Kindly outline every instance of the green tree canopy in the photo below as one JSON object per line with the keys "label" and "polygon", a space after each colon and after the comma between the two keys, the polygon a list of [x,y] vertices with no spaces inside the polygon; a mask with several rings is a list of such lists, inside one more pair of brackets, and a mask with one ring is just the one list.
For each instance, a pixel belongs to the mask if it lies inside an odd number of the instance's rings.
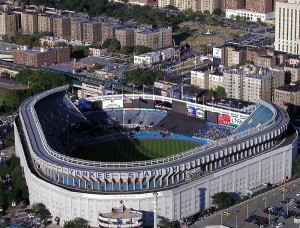
{"label": "green tree canopy", "polygon": [[221,9],[219,8],[215,8],[217,9],[214,9],[212,13],[215,15],[221,15],[222,13]]}
{"label": "green tree canopy", "polygon": [[134,54],[138,55],[143,54],[147,52],[151,51],[151,48],[144,46],[139,45],[135,45],[133,48],[133,50]]}
{"label": "green tree canopy", "polygon": [[88,221],[82,218],[77,217],[77,218],[71,220],[67,222],[66,223],[64,226],[64,228],[84,228],[88,226]]}
{"label": "green tree canopy", "polygon": [[37,217],[41,219],[41,220],[45,225],[47,222],[47,220],[51,218],[51,214],[44,204],[42,203],[36,203],[32,205],[32,209],[30,209],[30,213],[31,213]]}
{"label": "green tree canopy", "polygon": [[227,97],[227,94],[224,87],[218,86],[215,91],[216,96],[221,97]]}
{"label": "green tree canopy", "polygon": [[5,147],[9,147],[13,145],[14,143],[14,133],[13,131],[9,133],[8,133],[5,138],[4,141],[4,145]]}
{"label": "green tree canopy", "polygon": [[156,80],[158,73],[157,71],[150,71],[146,69],[136,69],[134,70],[125,72],[124,75],[124,81],[127,83],[134,84],[135,86],[152,85],[153,85]]}
{"label": "green tree canopy", "polygon": [[218,207],[218,208],[223,209],[228,207],[232,205],[233,205],[234,202],[233,193],[221,192],[215,194],[211,197],[212,199],[212,203]]}
{"label": "green tree canopy", "polygon": [[176,222],[170,221],[169,219],[165,218],[160,220],[158,225],[160,226],[158,227],[169,228],[176,228],[177,226],[176,227]]}
{"label": "green tree canopy", "polygon": [[133,48],[128,46],[123,46],[122,48],[121,46],[120,53],[123,54],[127,55],[133,52]]}

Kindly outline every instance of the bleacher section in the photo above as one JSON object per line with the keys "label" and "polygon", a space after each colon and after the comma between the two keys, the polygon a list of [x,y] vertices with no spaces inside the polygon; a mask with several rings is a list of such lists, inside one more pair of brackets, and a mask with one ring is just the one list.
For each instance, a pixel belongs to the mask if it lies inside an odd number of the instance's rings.
{"label": "bleacher section", "polygon": [[204,127],[199,130],[200,131],[196,133],[195,132],[194,137],[196,137],[208,140],[217,140],[231,135],[233,130],[233,128],[228,126],[215,124],[213,123],[209,123],[207,122]]}
{"label": "bleacher section", "polygon": [[64,149],[61,143],[59,138],[59,134],[64,131],[67,127],[78,123],[86,120],[82,114],[78,111],[63,93],[57,93],[46,97],[38,102],[37,102],[35,106],[35,110],[38,116],[39,120],[47,141],[50,146],[55,150],[59,152],[64,152]]}
{"label": "bleacher section", "polygon": [[195,118],[190,117],[186,115],[173,112],[169,112],[167,116],[158,123],[155,128],[157,130],[163,131],[167,129],[168,130],[172,133],[175,133],[185,135],[192,136],[204,125],[205,121],[201,119]]}
{"label": "bleacher section", "polygon": [[243,132],[250,129],[258,127],[264,123],[271,118],[272,118],[273,114],[273,112],[267,107],[263,105],[259,105],[257,109],[233,132],[236,134]]}

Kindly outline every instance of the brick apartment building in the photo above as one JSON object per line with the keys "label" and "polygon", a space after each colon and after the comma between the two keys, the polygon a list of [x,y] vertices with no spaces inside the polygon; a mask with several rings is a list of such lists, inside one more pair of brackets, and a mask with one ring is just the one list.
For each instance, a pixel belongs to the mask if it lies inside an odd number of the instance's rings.
{"label": "brick apartment building", "polygon": [[0,35],[12,35],[17,31],[19,30],[19,19],[18,15],[17,15],[13,13],[4,13],[0,14]]}
{"label": "brick apartment building", "polygon": [[53,32],[53,16],[48,14],[38,14],[38,32]]}
{"label": "brick apartment building", "polygon": [[33,12],[22,12],[21,15],[21,28],[23,33],[28,34],[33,34],[38,32],[38,17],[37,13]]}
{"label": "brick apartment building", "polygon": [[269,13],[273,11],[273,6],[274,0],[246,0],[246,8],[253,12],[267,14],[265,13]]}
{"label": "brick apartment building", "polygon": [[18,49],[13,50],[13,61],[14,63],[37,67],[44,67],[49,66],[54,64],[58,64],[71,61],[70,60],[70,50],[67,46],[63,48],[53,48],[45,49],[47,48],[42,48],[38,50],[33,49],[21,50],[16,50]]}
{"label": "brick apartment building", "polygon": [[299,113],[300,109],[300,83],[298,82],[294,84],[288,84],[283,86],[276,89],[275,88],[274,99],[274,103],[284,109],[290,112]]}
{"label": "brick apartment building", "polygon": [[245,0],[225,0],[225,8],[228,9],[240,9],[245,7]]}
{"label": "brick apartment building", "polygon": [[148,47],[154,50],[172,46],[172,28],[168,27],[169,28],[158,28],[150,30],[150,29],[143,30],[135,33],[135,45],[139,45]]}
{"label": "brick apartment building", "polygon": [[70,39],[71,37],[71,18],[69,17],[64,17],[58,16],[53,18],[53,33],[55,37],[57,37],[65,39]]}

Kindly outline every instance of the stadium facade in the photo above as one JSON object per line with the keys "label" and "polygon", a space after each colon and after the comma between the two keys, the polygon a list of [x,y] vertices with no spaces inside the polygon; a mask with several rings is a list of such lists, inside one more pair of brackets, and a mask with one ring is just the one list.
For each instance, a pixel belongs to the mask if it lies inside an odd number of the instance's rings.
{"label": "stadium facade", "polygon": [[[232,135],[185,152],[170,157],[143,161],[125,162],[99,162],[82,160],[74,158],[60,152],[55,139],[55,131],[59,132],[70,124],[79,120],[84,117],[65,95],[61,95],[66,88],[62,87],[39,94],[25,101],[20,107],[19,116],[15,122],[15,139],[16,153],[20,158],[29,190],[30,203],[41,202],[47,206],[54,217],[59,217],[61,221],[67,221],[76,217],[82,217],[88,220],[91,226],[99,226],[99,214],[107,211],[107,209],[120,206],[120,201],[128,207],[150,213],[144,217],[144,225],[154,223],[151,214],[155,208],[154,195],[157,195],[157,212],[158,216],[179,220],[192,215],[201,210],[211,205],[211,196],[219,191],[235,192],[246,194],[248,189],[252,189],[259,186],[263,183],[277,183],[291,176],[293,162],[297,154],[297,134],[289,125],[289,119],[286,113],[275,105],[262,101],[258,104],[253,112],[248,114],[239,110],[229,110],[154,95],[121,95],[97,97],[89,99],[103,109],[152,109],[156,108],[195,116],[202,118],[210,118],[210,121],[218,121],[218,117],[228,116],[227,124],[238,126]],[[129,124],[124,122],[124,115],[122,124]]]}

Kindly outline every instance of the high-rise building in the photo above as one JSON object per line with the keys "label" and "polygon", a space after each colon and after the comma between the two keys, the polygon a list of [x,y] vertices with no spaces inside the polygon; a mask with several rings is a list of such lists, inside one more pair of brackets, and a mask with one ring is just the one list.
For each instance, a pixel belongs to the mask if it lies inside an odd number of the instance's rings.
{"label": "high-rise building", "polygon": [[38,32],[53,32],[53,16],[48,14],[38,14]]}
{"label": "high-rise building", "polygon": [[21,15],[21,28],[23,33],[28,34],[33,34],[38,32],[38,14],[35,12],[22,12]]}
{"label": "high-rise building", "polygon": [[55,37],[57,37],[65,39],[70,39],[71,37],[71,19],[70,17],[66,17],[58,16],[53,18],[53,33]]}
{"label": "high-rise building", "polygon": [[0,35],[13,35],[17,30],[18,32],[19,26],[19,18],[16,14],[12,13],[4,13],[0,14]]}
{"label": "high-rise building", "polygon": [[139,45],[148,47],[154,50],[172,46],[172,29],[173,28],[170,27],[166,28],[160,28],[141,30],[135,33],[135,45]]}
{"label": "high-rise building", "polygon": [[269,13],[273,11],[273,4],[274,0],[246,0],[246,8],[251,11],[253,12],[267,14],[265,13]]}
{"label": "high-rise building", "polygon": [[115,38],[120,42],[121,46],[127,46],[132,47],[134,44],[134,37],[135,29],[133,28],[122,28],[120,29],[116,29],[115,34]]}
{"label": "high-rise building", "polygon": [[245,7],[245,0],[225,0],[225,9],[240,9]]}
{"label": "high-rise building", "polygon": [[174,6],[180,10],[184,10],[191,9],[194,11],[201,11],[203,12],[207,10],[207,12],[208,10],[211,14],[214,9],[219,8],[220,8],[221,10],[222,6],[221,0],[158,0],[158,7],[163,8],[169,5],[170,5]]}
{"label": "high-rise building", "polygon": [[284,85],[284,72],[265,69],[257,69],[254,67],[246,67],[243,69],[225,69],[223,72],[223,81],[224,87],[228,97],[254,102],[258,99],[263,99],[269,101],[273,101],[274,89]]}
{"label": "high-rise building", "polygon": [[101,23],[99,22],[94,21],[91,21],[83,23],[83,41],[91,44],[101,42]]}
{"label": "high-rise building", "polygon": [[83,41],[84,32],[83,29],[83,24],[89,22],[89,20],[84,18],[75,18],[71,20],[71,40],[79,41]]}
{"label": "high-rise building", "polygon": [[300,0],[289,0],[286,2],[277,2],[275,12],[276,17],[275,28],[275,50],[283,51],[286,52],[299,55],[300,53],[299,45],[300,43],[300,18],[299,20],[300,12]]}

